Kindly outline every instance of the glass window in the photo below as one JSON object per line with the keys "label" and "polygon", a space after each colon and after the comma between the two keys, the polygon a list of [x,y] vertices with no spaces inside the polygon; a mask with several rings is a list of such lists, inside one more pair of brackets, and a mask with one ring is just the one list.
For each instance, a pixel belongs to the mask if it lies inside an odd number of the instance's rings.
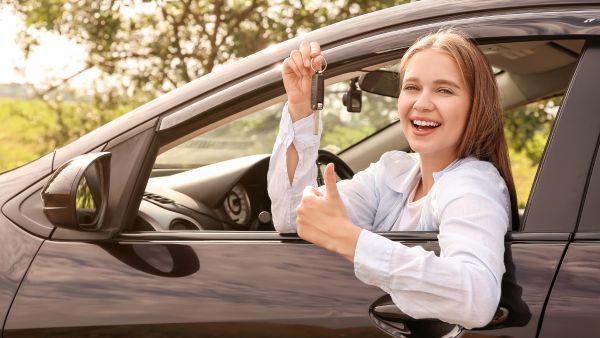
{"label": "glass window", "polygon": [[[277,103],[267,108],[230,122],[189,140],[159,155],[155,162],[154,169],[189,169],[245,156],[270,153],[276,138],[282,111],[285,103]],[[323,112],[323,130],[321,147],[336,154],[355,144],[398,120],[396,108],[396,99],[363,92],[362,97],[362,110],[358,113],[349,113],[342,100],[343,95],[347,93],[351,80],[337,83],[326,87],[326,108]]]}

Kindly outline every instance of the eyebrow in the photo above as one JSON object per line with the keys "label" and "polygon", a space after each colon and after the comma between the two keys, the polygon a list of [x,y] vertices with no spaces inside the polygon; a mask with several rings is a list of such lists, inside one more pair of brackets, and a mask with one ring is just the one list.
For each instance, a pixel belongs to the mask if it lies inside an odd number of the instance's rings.
{"label": "eyebrow", "polygon": [[[434,83],[440,85],[440,84],[445,85],[446,85],[457,88],[457,89],[461,89],[462,87],[453,81],[444,79],[438,79],[434,81]],[[409,81],[416,82],[420,82],[418,78],[412,77],[402,80],[404,81],[402,82],[411,82]]]}

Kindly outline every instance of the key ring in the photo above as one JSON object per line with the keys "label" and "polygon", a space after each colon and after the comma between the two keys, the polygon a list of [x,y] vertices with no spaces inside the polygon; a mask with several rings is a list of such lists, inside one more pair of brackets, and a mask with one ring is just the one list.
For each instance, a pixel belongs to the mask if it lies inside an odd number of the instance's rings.
{"label": "key ring", "polygon": [[327,64],[328,66],[326,59],[321,55],[322,58],[324,63],[324,67],[323,64],[321,69],[317,70],[313,67],[313,62],[315,59],[316,58],[311,58],[310,65],[312,70],[316,73],[323,73],[327,68]]}

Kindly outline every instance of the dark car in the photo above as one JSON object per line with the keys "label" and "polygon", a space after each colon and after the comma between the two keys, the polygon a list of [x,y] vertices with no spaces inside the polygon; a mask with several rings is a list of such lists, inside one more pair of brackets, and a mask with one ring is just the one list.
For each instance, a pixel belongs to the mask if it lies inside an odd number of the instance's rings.
{"label": "dark car", "polygon": [[[220,69],[156,99],[36,161],[0,175],[0,316],[3,337],[98,337],[103,336],[190,337],[453,337],[599,337],[600,329],[600,137],[600,3],[593,1],[497,1],[424,1],[383,10],[335,24],[275,46]],[[526,184],[517,187],[530,196],[506,237],[505,274],[502,285],[502,297],[493,321],[481,328],[467,330],[432,319],[415,320],[400,312],[382,290],[357,281],[352,264],[295,236],[277,234],[272,226],[266,184],[269,154],[274,141],[285,96],[279,64],[303,39],[320,42],[327,61],[323,140],[319,163],[336,162],[340,178],[348,178],[391,149],[410,151],[396,118],[395,66],[415,38],[444,27],[457,27],[474,37],[493,66],[502,95],[502,106],[508,111],[554,99],[560,105],[543,107],[550,114],[557,112],[539,164],[535,163],[532,189]],[[381,234],[395,241],[439,251],[436,232],[390,232]]]}

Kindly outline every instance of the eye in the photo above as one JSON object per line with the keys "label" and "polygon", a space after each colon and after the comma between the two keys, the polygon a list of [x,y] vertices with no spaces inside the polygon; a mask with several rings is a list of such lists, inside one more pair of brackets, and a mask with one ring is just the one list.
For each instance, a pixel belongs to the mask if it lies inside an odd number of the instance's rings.
{"label": "eye", "polygon": [[403,86],[403,90],[410,91],[418,90],[418,87],[415,85],[411,84],[407,84]]}
{"label": "eye", "polygon": [[451,95],[454,94],[453,91],[448,88],[440,88],[439,87],[438,92],[445,94]]}

